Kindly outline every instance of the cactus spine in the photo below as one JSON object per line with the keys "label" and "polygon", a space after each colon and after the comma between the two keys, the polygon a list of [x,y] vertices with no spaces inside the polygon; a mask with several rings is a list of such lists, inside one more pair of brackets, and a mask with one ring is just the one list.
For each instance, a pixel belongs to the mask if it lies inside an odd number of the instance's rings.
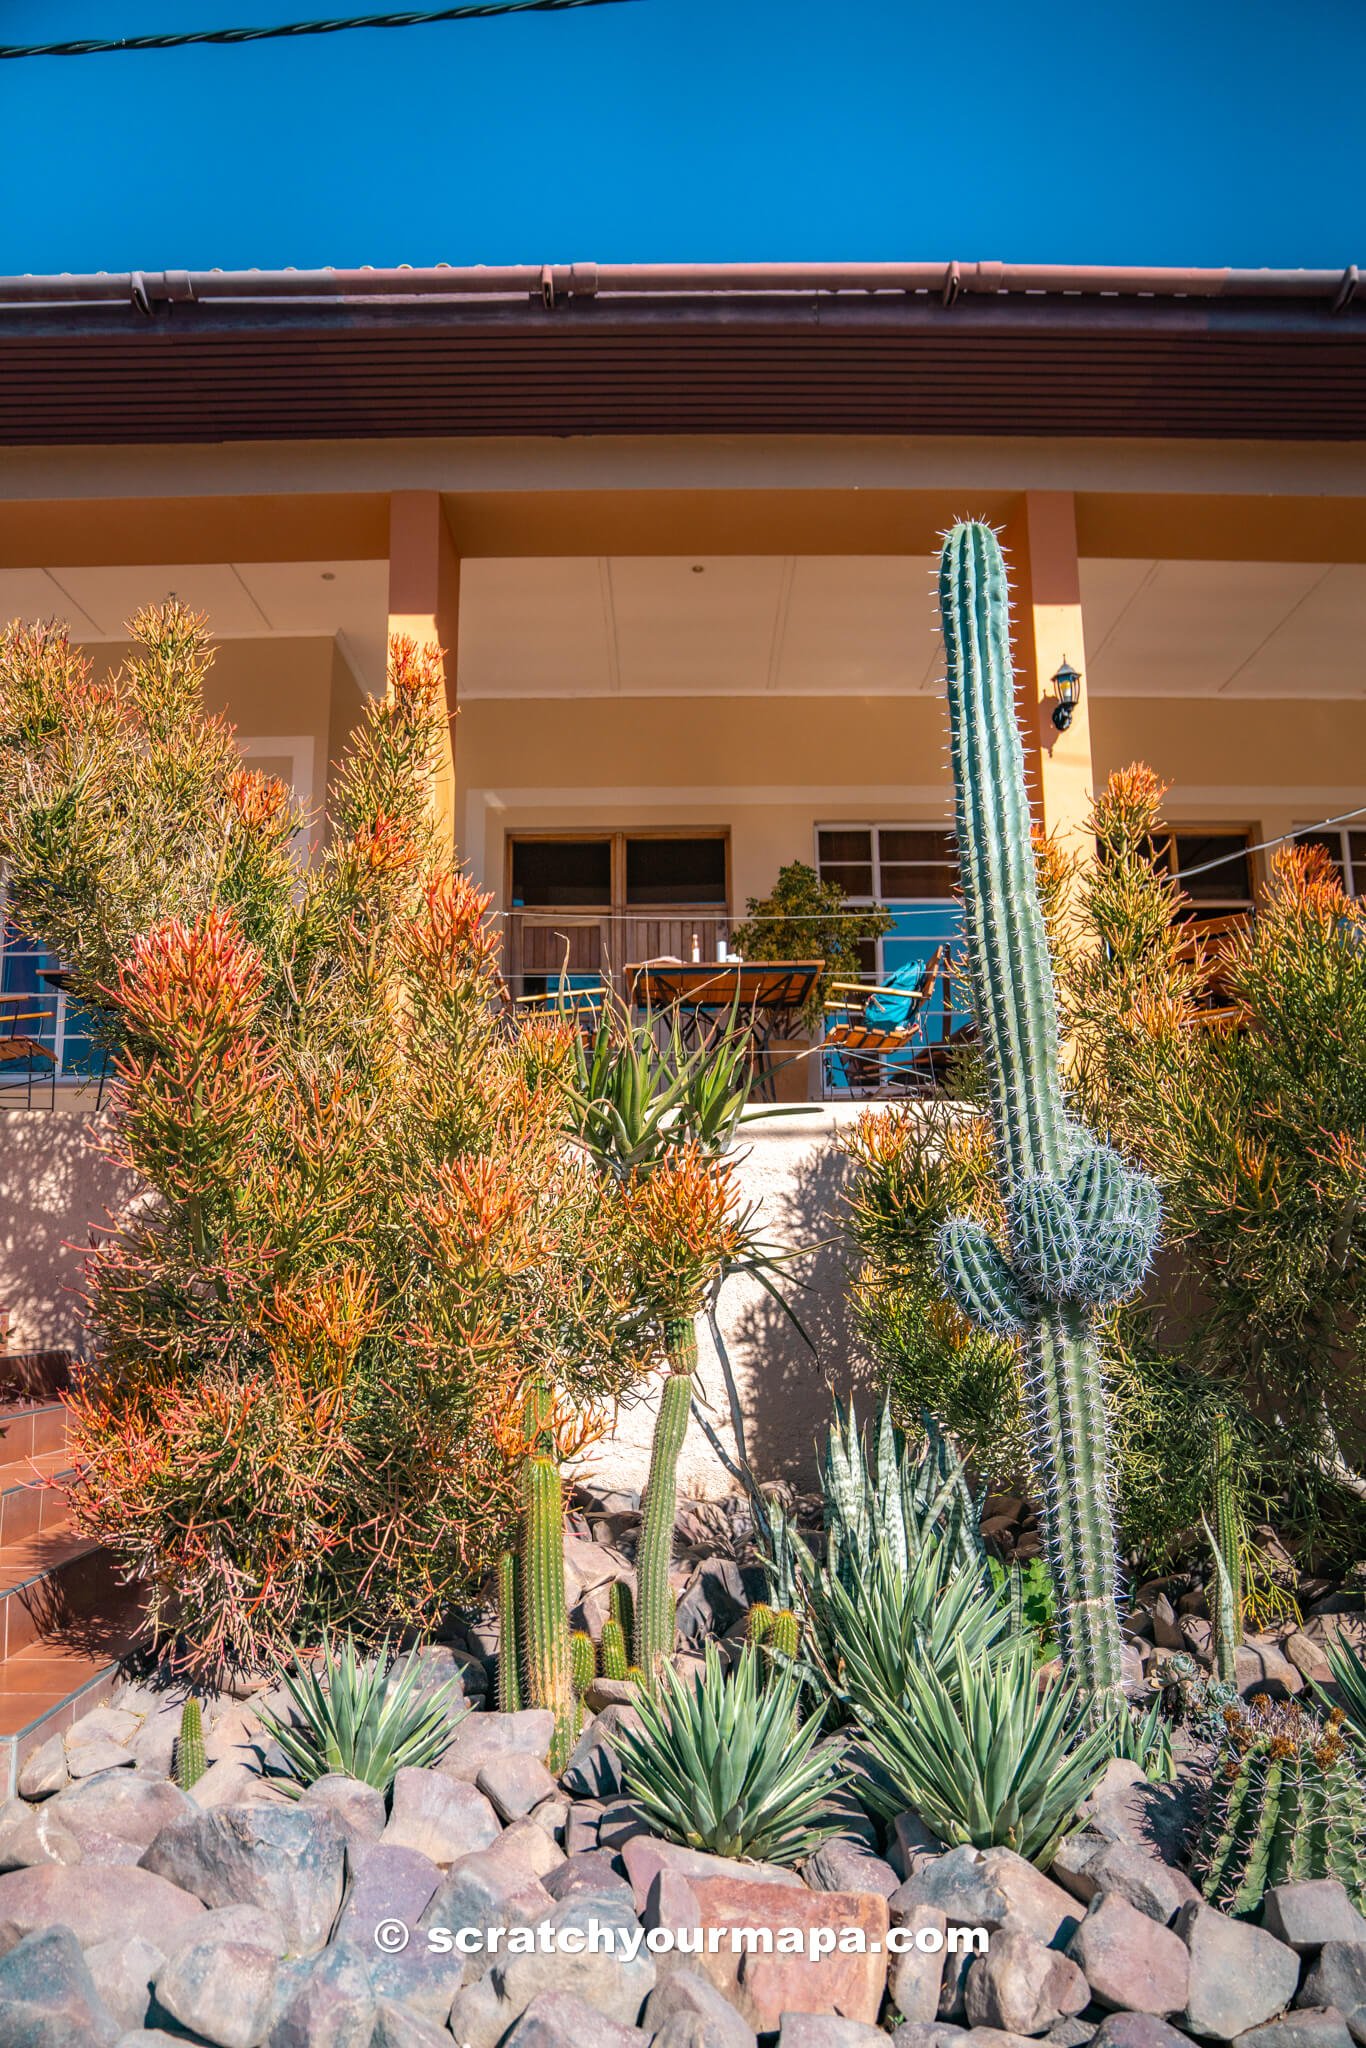
{"label": "cactus spine", "polygon": [[697,1355],[696,1331],[691,1318],[674,1318],[665,1327],[665,1349],[670,1369],[663,1383],[651,1450],[636,1563],[638,1612],[635,1640],[636,1662],[652,1683],[659,1659],[670,1655],[675,1641],[674,1597],[669,1579],[676,1512],[677,1465],[689,1417]]}
{"label": "cactus spine", "polygon": [[184,1701],[175,1751],[175,1782],[182,1791],[188,1792],[205,1774],[206,1766],[201,1707],[197,1698],[189,1697]]}
{"label": "cactus spine", "polygon": [[498,1560],[499,1645],[497,1667],[497,1694],[499,1711],[519,1712],[523,1705],[520,1665],[521,1607],[519,1580],[520,1574],[519,1560],[514,1552],[504,1552]]}
{"label": "cactus spine", "polygon": [[576,1698],[581,1700],[597,1674],[596,1649],[590,1634],[582,1631],[574,1631],[570,1637],[571,1671],[573,1689]]}
{"label": "cactus spine", "polygon": [[609,1592],[609,1617],[620,1629],[628,1644],[633,1640],[634,1628],[634,1603],[630,1584],[623,1580],[613,1580]]}
{"label": "cactus spine", "polygon": [[947,661],[952,760],[969,966],[988,1075],[997,1172],[1008,1231],[1004,1251],[980,1222],[958,1217],[944,1224],[938,1246],[941,1275],[956,1305],[985,1329],[1026,1338],[1026,1410],[1043,1530],[1056,1589],[1060,1643],[1074,1675],[1088,1692],[1119,1694],[1121,1672],[1111,1480],[1104,1392],[1093,1312],[1132,1293],[1150,1262],[1159,1222],[1156,1185],[1067,1119],[1061,1087],[1057,1012],[1047,937],[1038,895],[1010,648],[1008,587],[999,545],[988,526],[976,522],[954,525],[943,548],[939,588]]}
{"label": "cactus spine", "polygon": [[601,1637],[601,1657],[603,1677],[618,1682],[626,1680],[629,1662],[627,1639],[620,1623],[610,1617],[603,1625]]}
{"label": "cactus spine", "polygon": [[1226,1736],[1215,1765],[1209,1805],[1194,1867],[1208,1900],[1236,1916],[1256,1912],[1268,1888],[1286,1883],[1336,1877],[1359,1910],[1366,1909],[1366,1795],[1341,1731],[1341,1714],[1334,1713],[1322,1724],[1291,1702],[1280,1703],[1264,1698],[1226,1711]]}
{"label": "cactus spine", "polygon": [[776,1615],[774,1608],[766,1602],[756,1602],[749,1608],[746,1620],[747,1641],[759,1647],[767,1641],[772,1630]]}
{"label": "cactus spine", "polygon": [[1243,1640],[1242,1616],[1243,1598],[1241,1525],[1235,1485],[1233,1437],[1227,1417],[1221,1413],[1215,1418],[1212,1441],[1212,1465],[1214,1518],[1212,1536],[1219,1593],[1213,1615],[1218,1677],[1232,1682],[1236,1668],[1236,1650]]}
{"label": "cactus spine", "polygon": [[554,1773],[563,1768],[576,1737],[579,1715],[574,1689],[564,1576],[562,1488],[559,1468],[547,1424],[551,1399],[546,1389],[533,1385],[526,1397],[526,1436],[531,1447],[523,1468],[523,1544],[521,1577],[523,1674],[526,1703],[533,1707],[549,1708],[555,1719],[548,1764]]}

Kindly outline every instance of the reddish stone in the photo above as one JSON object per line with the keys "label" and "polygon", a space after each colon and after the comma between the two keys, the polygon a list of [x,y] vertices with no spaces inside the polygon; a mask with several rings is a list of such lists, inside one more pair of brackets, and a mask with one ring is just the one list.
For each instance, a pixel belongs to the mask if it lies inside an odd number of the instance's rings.
{"label": "reddish stone", "polygon": [[[707,1976],[760,2035],[778,2030],[785,2013],[829,2014],[875,2024],[886,1986],[888,1913],[886,1901],[875,1893],[821,1893],[731,1875],[684,1878],[680,1875],[667,1886],[671,1925],[702,1930],[704,1953],[687,1958],[689,1965]],[[731,1929],[754,1929],[762,1942],[771,1931],[773,1952],[732,1953]],[[811,1937],[832,1943],[827,1953],[811,1954]],[[722,1930],[715,1953],[711,1953],[706,1931]]]}

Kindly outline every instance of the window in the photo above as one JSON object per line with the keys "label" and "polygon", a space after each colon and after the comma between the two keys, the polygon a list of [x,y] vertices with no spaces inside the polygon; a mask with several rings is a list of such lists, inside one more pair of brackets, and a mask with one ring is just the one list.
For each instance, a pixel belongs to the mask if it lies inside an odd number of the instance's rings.
{"label": "window", "polygon": [[609,838],[597,840],[516,840],[512,849],[512,902],[515,907],[530,905],[547,908],[611,906],[612,847]]}
{"label": "window", "polygon": [[1298,830],[1296,834],[1297,843],[1321,847],[1331,858],[1346,893],[1352,896],[1366,898],[1366,830],[1333,827]]}
{"label": "window", "polygon": [[694,838],[653,837],[627,838],[625,847],[626,903],[629,908],[662,906],[726,906],[726,841],[715,836]]}
{"label": "window", "polygon": [[1158,842],[1154,853],[1180,883],[1190,901],[1177,914],[1181,920],[1250,911],[1253,907],[1253,886],[1247,832],[1206,832],[1177,830]]}
{"label": "window", "polygon": [[954,939],[959,927],[956,893],[958,872],[951,834],[942,828],[874,825],[819,827],[817,833],[817,864],[821,880],[837,884],[851,901],[909,907],[895,912],[894,929],[882,941],[859,941],[860,970],[866,978],[877,979],[922,955],[926,944]]}
{"label": "window", "polygon": [[[100,1073],[104,1060],[103,1049],[93,1042],[90,1016],[81,1006],[43,980],[41,971],[58,967],[58,958],[18,931],[3,915],[3,891],[0,887],[0,994],[25,1000],[0,1002],[0,1033],[32,1037],[56,1053],[58,1079],[73,1079]],[[8,1085],[4,1070],[0,1070],[0,1091]],[[25,1022],[16,1021],[22,1012]]]}

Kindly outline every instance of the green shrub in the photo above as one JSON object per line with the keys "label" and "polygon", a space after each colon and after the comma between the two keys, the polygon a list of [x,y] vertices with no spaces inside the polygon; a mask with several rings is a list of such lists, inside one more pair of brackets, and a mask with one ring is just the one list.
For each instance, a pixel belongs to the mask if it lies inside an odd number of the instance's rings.
{"label": "green shrub", "polygon": [[277,1673],[294,1707],[288,1722],[262,1712],[261,1722],[283,1751],[300,1788],[330,1773],[344,1773],[387,1793],[399,1768],[424,1768],[437,1762],[452,1741],[462,1690],[454,1680],[433,1691],[422,1691],[422,1670],[415,1656],[395,1662],[384,1644],[376,1655],[361,1662],[352,1637],[346,1636],[337,1653],[326,1636],[317,1666],[303,1661],[296,1670]]}
{"label": "green shrub", "polygon": [[849,1772],[826,1751],[814,1751],[820,1732],[819,1719],[797,1726],[798,1678],[790,1668],[772,1664],[747,1645],[732,1676],[725,1675],[714,1643],[707,1643],[703,1671],[694,1678],[682,1678],[668,1662],[660,1665],[655,1696],[643,1691],[637,1702],[642,1728],[621,1730],[615,1736],[627,1790],[655,1829],[671,1841],[720,1855],[791,1864],[805,1857],[842,1823],[827,1811],[831,1797],[848,1783]]}
{"label": "green shrub", "polygon": [[879,939],[892,929],[893,917],[883,910],[849,908],[840,886],[822,881],[808,864],[798,861],[783,866],[768,896],[747,899],[747,919],[732,931],[732,946],[749,961],[823,960],[824,967],[805,1009],[804,1021],[813,1033],[821,1026],[824,1004],[834,983],[858,981],[861,971],[860,942]]}

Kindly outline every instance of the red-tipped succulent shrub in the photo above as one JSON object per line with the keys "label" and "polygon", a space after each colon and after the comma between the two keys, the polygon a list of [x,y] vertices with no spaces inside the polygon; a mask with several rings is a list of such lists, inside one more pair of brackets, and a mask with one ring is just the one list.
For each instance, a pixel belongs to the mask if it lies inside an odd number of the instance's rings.
{"label": "red-tipped succulent shrub", "polygon": [[284,787],[243,768],[228,729],[199,708],[208,655],[202,623],[173,604],[136,622],[143,647],[111,684],[97,686],[62,637],[38,628],[0,641],[0,855],[11,873],[10,915],[62,954],[101,1003],[119,1054],[105,1143],[146,1189],[88,1262],[90,1352],[73,1399],[80,1517],[152,1591],[155,1615],[200,1667],[258,1662],[330,1624],[380,1636],[400,1621],[426,1622],[481,1581],[516,1516],[521,1390],[532,1375],[559,1389],[570,1443],[638,1376],[646,1348],[614,1198],[564,1140],[573,1049],[561,1026],[507,1023],[488,899],[438,857],[430,796],[443,728],[434,651],[396,642],[386,696],[372,703],[334,786],[331,841],[304,866],[290,852],[304,822]]}

